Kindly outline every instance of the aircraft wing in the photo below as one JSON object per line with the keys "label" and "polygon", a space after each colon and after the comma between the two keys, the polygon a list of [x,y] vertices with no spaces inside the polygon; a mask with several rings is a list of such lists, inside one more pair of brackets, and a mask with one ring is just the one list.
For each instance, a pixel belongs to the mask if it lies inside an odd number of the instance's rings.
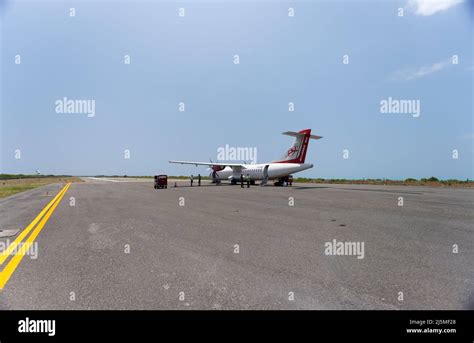
{"label": "aircraft wing", "polygon": [[170,160],[169,163],[186,164],[194,165],[196,166],[200,165],[209,166],[219,166],[224,167],[228,166],[232,168],[243,167],[243,164],[228,163],[224,163],[204,162],[184,161],[180,161]]}

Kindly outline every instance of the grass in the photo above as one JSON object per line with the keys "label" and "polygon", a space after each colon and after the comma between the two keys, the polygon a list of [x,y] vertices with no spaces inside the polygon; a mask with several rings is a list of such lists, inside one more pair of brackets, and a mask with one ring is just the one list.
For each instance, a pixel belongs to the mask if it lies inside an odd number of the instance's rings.
{"label": "grass", "polygon": [[41,179],[54,178],[58,178],[73,177],[70,175],[53,175],[23,174],[0,174],[0,180],[7,180],[28,179]]}
{"label": "grass", "polygon": [[32,189],[39,187],[41,185],[34,184],[30,184],[28,185],[9,186],[7,187],[0,187],[0,198],[2,198],[18,193]]}
{"label": "grass", "polygon": [[48,184],[57,183],[78,182],[82,181],[79,178],[67,176],[29,176],[23,175],[17,178],[13,178],[10,173],[6,179],[1,177],[8,174],[0,174],[0,199],[11,195],[29,190],[43,186]]}
{"label": "grass", "polygon": [[422,178],[420,179],[408,178],[404,180],[376,179],[326,179],[320,178],[316,179],[306,178],[295,178],[293,182],[312,183],[318,183],[341,184],[357,184],[380,185],[390,185],[413,186],[420,186],[443,187],[453,187],[474,188],[474,181],[470,180],[458,180],[452,179],[444,180],[440,180],[435,177],[431,177],[429,178]]}

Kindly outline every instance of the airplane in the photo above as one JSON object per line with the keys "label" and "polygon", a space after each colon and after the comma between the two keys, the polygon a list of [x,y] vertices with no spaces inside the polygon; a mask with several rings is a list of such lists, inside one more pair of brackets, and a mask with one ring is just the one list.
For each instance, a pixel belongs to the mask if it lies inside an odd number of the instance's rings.
{"label": "airplane", "polygon": [[288,131],[282,134],[295,137],[294,143],[279,160],[261,164],[249,164],[210,162],[204,162],[182,161],[170,160],[169,163],[197,165],[209,166],[212,171],[213,182],[220,183],[221,180],[228,180],[234,185],[240,181],[242,174],[245,179],[248,175],[252,184],[257,180],[261,181],[260,185],[263,186],[267,184],[268,180],[275,180],[274,186],[282,186],[289,181],[293,174],[299,172],[312,168],[314,164],[309,164],[305,162],[309,139],[320,139],[324,137],[311,134],[311,129],[306,129],[298,132]]}

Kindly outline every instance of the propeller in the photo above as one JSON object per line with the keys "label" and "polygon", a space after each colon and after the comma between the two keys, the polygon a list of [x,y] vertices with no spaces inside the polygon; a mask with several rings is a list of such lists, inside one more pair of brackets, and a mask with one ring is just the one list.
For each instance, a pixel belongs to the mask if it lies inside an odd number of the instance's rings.
{"label": "propeller", "polygon": [[[212,166],[210,166],[206,169],[210,171],[209,176],[209,177],[213,177],[213,173],[214,171]],[[213,162],[211,158],[210,157],[209,159],[212,164]]]}
{"label": "propeller", "polygon": [[[224,169],[224,167],[220,166],[213,165],[206,168],[210,171],[209,175],[213,180],[217,178],[217,177],[216,173]],[[212,159],[210,157],[210,162],[213,163]]]}

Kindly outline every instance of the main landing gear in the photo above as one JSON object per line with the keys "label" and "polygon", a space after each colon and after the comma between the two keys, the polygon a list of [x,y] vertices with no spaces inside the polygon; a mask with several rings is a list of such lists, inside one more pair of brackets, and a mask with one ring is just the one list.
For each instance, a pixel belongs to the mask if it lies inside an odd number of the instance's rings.
{"label": "main landing gear", "polygon": [[274,182],[274,186],[292,186],[293,179],[292,175],[291,175],[284,177],[280,178],[276,181]]}

